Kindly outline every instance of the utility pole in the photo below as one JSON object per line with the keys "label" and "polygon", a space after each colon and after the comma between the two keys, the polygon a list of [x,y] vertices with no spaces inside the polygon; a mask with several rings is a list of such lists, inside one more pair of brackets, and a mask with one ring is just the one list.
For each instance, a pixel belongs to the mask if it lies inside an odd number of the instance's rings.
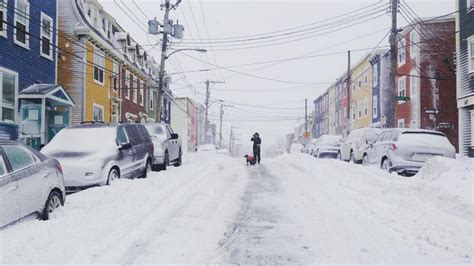
{"label": "utility pole", "polygon": [[222,148],[222,138],[223,140],[222,133],[222,121],[223,119],[224,109],[222,108],[227,107],[233,107],[233,105],[225,105],[222,103],[221,102],[220,111],[220,133],[219,144],[219,148]]}
{"label": "utility pole", "polygon": [[[166,54],[168,39],[168,32],[165,30],[163,30],[163,35],[161,51],[161,56],[159,76],[159,90],[157,104],[157,114],[156,114],[158,123],[159,122],[161,122],[161,116],[163,96],[164,92],[165,92],[166,86],[164,83],[165,68]],[[164,26],[169,21],[170,1],[171,0],[165,0],[165,2],[162,6],[163,9],[164,7],[165,13],[163,23]]]}
{"label": "utility pole", "polygon": [[351,120],[351,116],[350,116],[352,108],[351,105],[351,95],[352,91],[351,84],[351,52],[352,51],[348,50],[347,57],[347,78],[346,83],[347,103],[347,110],[345,116],[346,114],[346,122],[345,127],[344,138],[350,132],[349,128],[351,124],[350,122]]}
{"label": "utility pole", "polygon": [[399,0],[391,0],[391,9],[392,21],[390,41],[391,63],[391,70],[390,74],[391,82],[392,95],[393,101],[390,106],[391,110],[387,116],[387,123],[391,126],[395,126],[395,120],[396,114],[395,116],[396,97],[398,96],[397,79],[397,66],[398,54],[397,39],[398,31],[397,24],[398,6]]}
{"label": "utility pole", "polygon": [[229,139],[229,153],[232,157],[233,145],[233,126],[231,126],[230,134]]}
{"label": "utility pole", "polygon": [[308,130],[308,125],[307,110],[307,98],[305,98],[305,132],[309,131]]}
{"label": "utility pole", "polygon": [[225,83],[225,81],[215,81],[207,80],[205,81],[206,87],[206,94],[205,107],[206,105],[205,114],[205,128],[204,126],[205,141],[207,144],[207,135],[209,126],[208,121],[208,111],[210,103],[209,104],[210,94],[210,84]]}

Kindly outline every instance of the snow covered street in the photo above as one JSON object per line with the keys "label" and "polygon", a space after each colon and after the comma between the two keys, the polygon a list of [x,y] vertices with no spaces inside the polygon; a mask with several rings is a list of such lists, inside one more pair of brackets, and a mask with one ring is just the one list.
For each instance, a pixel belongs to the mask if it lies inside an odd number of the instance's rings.
{"label": "snow covered street", "polygon": [[110,186],[92,188],[68,196],[64,207],[53,213],[54,217],[49,221],[26,219],[0,230],[0,263],[119,263],[123,264],[160,263],[235,263],[286,264],[331,263],[369,264],[373,263],[394,264],[472,264],[474,259],[473,160],[433,159],[432,166],[411,179],[385,173],[378,169],[331,160],[320,160],[304,154],[288,154],[272,159],[264,158],[262,166],[246,167],[243,158],[231,158],[224,155],[206,154],[187,154],[183,166],[152,174],[146,179],[120,180]]}

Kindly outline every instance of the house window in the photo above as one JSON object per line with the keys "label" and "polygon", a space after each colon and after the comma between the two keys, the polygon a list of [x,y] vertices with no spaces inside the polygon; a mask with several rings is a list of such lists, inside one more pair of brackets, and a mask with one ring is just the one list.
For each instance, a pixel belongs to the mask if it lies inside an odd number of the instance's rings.
{"label": "house window", "polygon": [[398,56],[398,61],[399,65],[402,65],[406,63],[406,39],[403,39],[399,41]]}
{"label": "house window", "polygon": [[18,84],[18,75],[15,73],[3,71],[0,67],[0,100],[1,98],[0,105],[0,121],[5,122],[9,122],[13,123],[17,120],[15,118],[16,100],[16,95]]}
{"label": "house window", "polygon": [[472,73],[474,72],[474,36],[472,36],[468,38],[468,50],[469,60],[468,64],[469,72]]}
{"label": "house window", "polygon": [[29,2],[26,0],[15,0],[15,8],[16,10],[14,18],[14,26],[15,24],[14,35],[15,35],[14,42],[19,45],[25,48],[29,49],[29,35],[28,37],[29,31]]}
{"label": "house window", "polygon": [[352,107],[352,120],[355,120],[356,118],[356,107],[355,102]]}
{"label": "house window", "polygon": [[96,104],[93,104],[93,121],[102,122],[104,121],[104,107],[100,105]]}
{"label": "house window", "polygon": [[134,101],[133,96],[133,92],[135,91],[135,87],[132,85],[135,85],[133,81],[134,77],[130,72],[130,78],[129,82],[130,86],[128,87],[130,87],[129,92],[130,90],[129,94],[130,92],[129,96],[132,95],[132,101]]}
{"label": "house window", "polygon": [[467,0],[467,7],[468,11],[474,8],[474,0]]}
{"label": "house window", "polygon": [[398,128],[405,128],[405,123],[404,119],[398,119]]}
{"label": "house window", "polygon": [[105,59],[105,55],[96,47],[93,52],[94,52],[94,81],[99,84],[102,85],[104,85],[104,75]]}
{"label": "house window", "polygon": [[378,97],[379,96],[375,95],[373,97],[373,103],[372,101],[373,107],[373,117],[375,120],[378,116]]}
{"label": "house window", "polygon": [[52,59],[53,48],[51,44],[53,39],[53,19],[42,12],[41,13],[41,22],[42,20],[41,29],[41,55],[49,59]]}
{"label": "house window", "polygon": [[138,93],[140,82],[141,81],[137,78],[136,80],[132,80],[132,87],[133,99],[132,99],[134,103],[138,103]]}
{"label": "house window", "polygon": [[362,116],[363,103],[361,101],[358,105],[358,118],[360,119]]}
{"label": "house window", "polygon": [[406,77],[400,77],[398,81],[398,96],[403,97],[407,96],[406,95]]}
{"label": "house window", "polygon": [[155,93],[154,93],[150,91],[149,96],[149,109],[153,111],[154,109],[154,99]]}
{"label": "house window", "polygon": [[366,97],[364,100],[364,117],[367,117],[368,115],[368,100]]}
{"label": "house window", "polygon": [[377,86],[378,84],[378,64],[374,64],[372,68],[372,75],[373,73],[372,79],[373,87]]}
{"label": "house window", "polygon": [[7,20],[7,5],[8,1],[6,0],[0,0],[0,36],[7,37],[7,24],[3,22]]}
{"label": "house window", "polygon": [[144,106],[144,92],[145,84],[146,83],[142,82],[140,88],[139,94],[140,100],[140,105],[143,106]]}
{"label": "house window", "polygon": [[113,66],[113,74],[112,72],[113,78],[113,88],[116,93],[117,93],[118,88],[119,74],[119,67],[118,65],[114,63]]}
{"label": "house window", "polygon": [[367,71],[365,72],[364,73],[364,84],[367,84],[368,82],[368,75]]}

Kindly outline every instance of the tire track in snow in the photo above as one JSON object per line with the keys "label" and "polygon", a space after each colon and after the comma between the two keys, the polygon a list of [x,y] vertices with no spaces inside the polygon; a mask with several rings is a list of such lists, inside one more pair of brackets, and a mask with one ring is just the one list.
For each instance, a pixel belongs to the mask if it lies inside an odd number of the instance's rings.
{"label": "tire track in snow", "polygon": [[242,264],[253,263],[264,264],[287,263],[298,263],[299,254],[294,252],[288,247],[295,244],[295,238],[288,228],[292,228],[289,217],[286,217],[284,210],[280,209],[278,199],[281,192],[281,180],[277,177],[270,174],[265,165],[259,165],[254,167],[249,168],[249,177],[250,181],[247,185],[243,196],[241,199],[241,206],[239,211],[236,215],[233,222],[229,227],[223,238],[219,243],[218,253],[213,263],[233,263]]}

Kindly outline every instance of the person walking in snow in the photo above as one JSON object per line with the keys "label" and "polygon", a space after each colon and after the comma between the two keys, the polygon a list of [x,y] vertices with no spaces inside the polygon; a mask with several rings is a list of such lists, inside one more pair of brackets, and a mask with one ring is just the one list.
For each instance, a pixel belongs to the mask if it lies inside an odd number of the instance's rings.
{"label": "person walking in snow", "polygon": [[261,158],[261,146],[260,148],[261,142],[261,138],[259,137],[259,133],[256,132],[252,137],[251,140],[253,143],[253,151],[254,157],[256,160],[258,164],[260,164]]}

